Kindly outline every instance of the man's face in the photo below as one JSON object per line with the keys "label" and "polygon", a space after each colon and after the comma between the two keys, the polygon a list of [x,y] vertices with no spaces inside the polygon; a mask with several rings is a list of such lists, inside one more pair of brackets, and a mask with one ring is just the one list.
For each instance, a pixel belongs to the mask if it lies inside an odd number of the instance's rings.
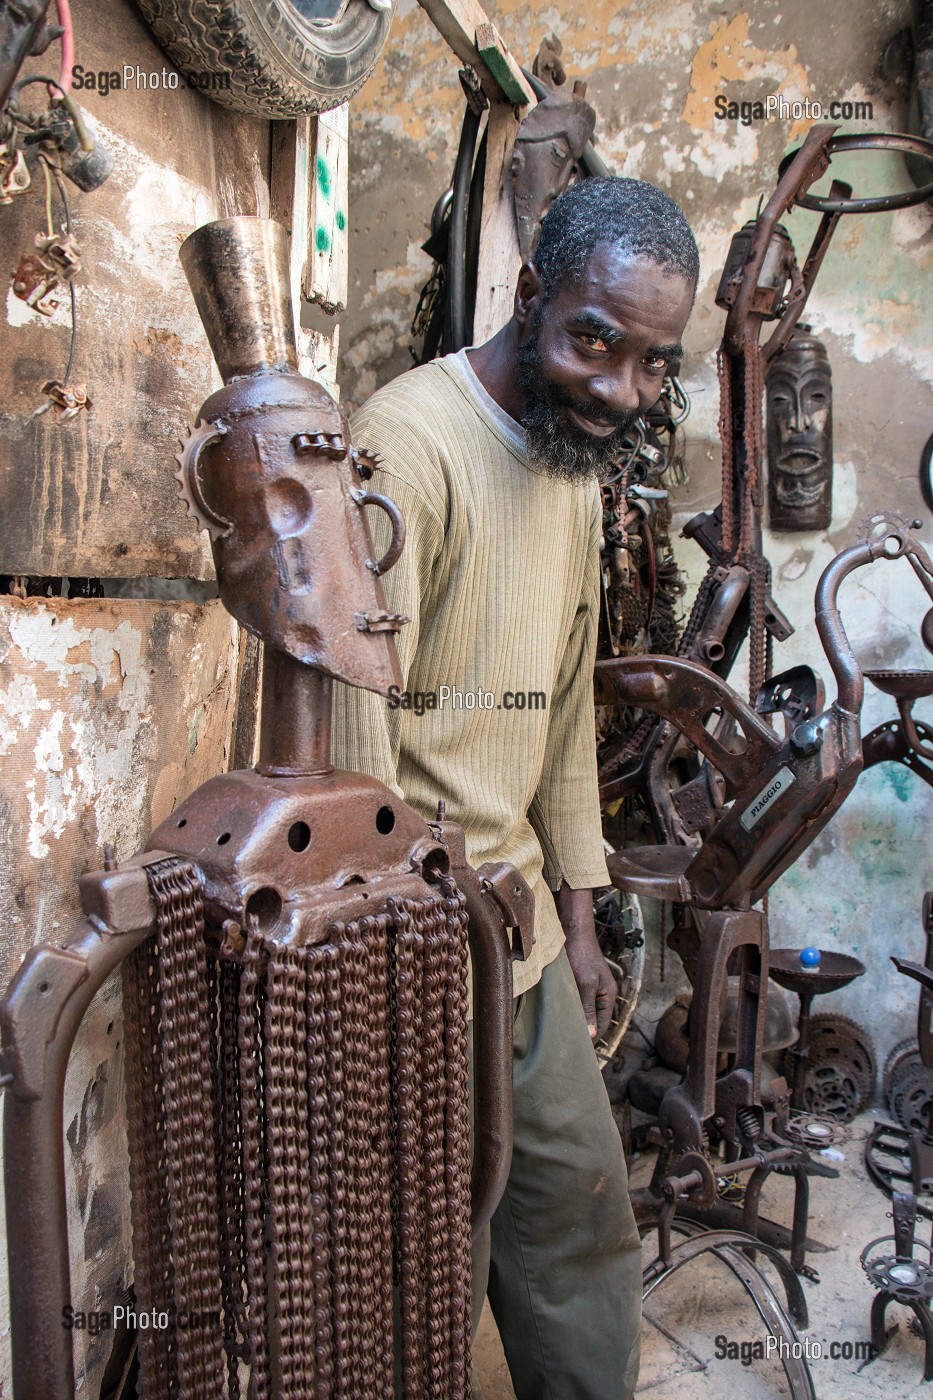
{"label": "man's face", "polygon": [[633,258],[614,244],[599,244],[589,255],[580,281],[565,282],[550,302],[545,303],[536,271],[526,267],[521,273],[517,302],[523,309],[518,376],[523,398],[523,418],[531,459],[549,474],[571,481],[608,474],[621,454],[622,441],[637,419],[659,399],[665,374],[677,372],[683,351],[680,342],[693,302],[694,284],[644,258]]}

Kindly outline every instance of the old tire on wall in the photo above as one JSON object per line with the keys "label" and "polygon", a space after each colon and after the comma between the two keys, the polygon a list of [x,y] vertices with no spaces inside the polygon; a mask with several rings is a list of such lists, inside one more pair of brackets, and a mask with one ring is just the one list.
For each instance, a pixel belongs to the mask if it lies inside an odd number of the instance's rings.
{"label": "old tire on wall", "polygon": [[313,23],[312,14],[321,7],[317,0],[136,0],[157,39],[184,78],[218,102],[241,111],[273,118],[287,118],[335,108],[356,92],[370,74],[387,39],[392,16],[390,0],[377,0],[379,9],[367,0],[346,0],[333,22]]}

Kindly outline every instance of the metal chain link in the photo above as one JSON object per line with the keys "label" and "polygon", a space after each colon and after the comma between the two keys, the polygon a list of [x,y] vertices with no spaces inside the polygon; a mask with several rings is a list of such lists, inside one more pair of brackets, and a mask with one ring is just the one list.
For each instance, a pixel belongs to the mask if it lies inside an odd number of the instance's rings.
{"label": "metal chain link", "polygon": [[[155,1298],[165,1299],[174,1295],[168,1222],[170,1218],[164,1148],[166,1139],[159,1036],[159,939],[150,937],[123,962],[122,978],[124,1003],[126,1091],[134,1268],[134,1290],[136,1301]],[[168,1348],[160,1344],[155,1329],[142,1329],[137,1337],[141,1388],[148,1400],[167,1400],[177,1391],[169,1379],[176,1374],[171,1337]]]}
{"label": "metal chain link", "polygon": [[401,1286],[401,1370],[404,1400],[468,1400],[470,1393],[470,1144],[467,1087],[467,952],[465,900],[448,876],[422,900],[390,899],[381,913],[328,928],[325,942],[305,947],[280,944],[250,928],[240,954],[206,952],[198,875],[194,867],[173,859],[150,869],[160,931],[127,962],[127,1071],[138,1301],[222,1315],[223,1328],[170,1331],[154,1346],[155,1328],[140,1333],[142,1390],[146,1400],[240,1400],[248,1373],[248,1400],[296,1396],[325,1400],[394,1400],[393,1271]]}

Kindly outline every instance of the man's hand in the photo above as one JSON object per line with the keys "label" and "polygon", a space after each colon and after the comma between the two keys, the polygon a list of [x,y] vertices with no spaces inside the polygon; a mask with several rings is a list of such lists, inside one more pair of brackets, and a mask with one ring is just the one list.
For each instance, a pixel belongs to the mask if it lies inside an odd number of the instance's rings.
{"label": "man's hand", "polygon": [[554,897],[559,917],[565,934],[567,955],[579,992],[591,1038],[602,1036],[610,1023],[618,991],[616,981],[599,947],[595,931],[592,890],[573,890],[564,882]]}

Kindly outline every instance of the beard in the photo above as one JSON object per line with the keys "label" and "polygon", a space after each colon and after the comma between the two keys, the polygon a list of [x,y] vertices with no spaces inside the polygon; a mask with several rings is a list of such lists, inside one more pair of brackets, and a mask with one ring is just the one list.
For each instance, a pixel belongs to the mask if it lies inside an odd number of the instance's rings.
{"label": "beard", "polygon": [[[541,314],[540,309],[532,324],[529,336],[519,353],[518,381],[523,397],[522,422],[526,432],[527,450],[531,464],[550,477],[571,483],[601,478],[611,474],[616,464],[625,454],[625,439],[639,417],[638,410],[615,413],[588,400],[578,399],[546,376],[539,351],[539,329]],[[613,433],[598,438],[573,424],[562,410],[570,409],[588,418],[613,424]]]}

